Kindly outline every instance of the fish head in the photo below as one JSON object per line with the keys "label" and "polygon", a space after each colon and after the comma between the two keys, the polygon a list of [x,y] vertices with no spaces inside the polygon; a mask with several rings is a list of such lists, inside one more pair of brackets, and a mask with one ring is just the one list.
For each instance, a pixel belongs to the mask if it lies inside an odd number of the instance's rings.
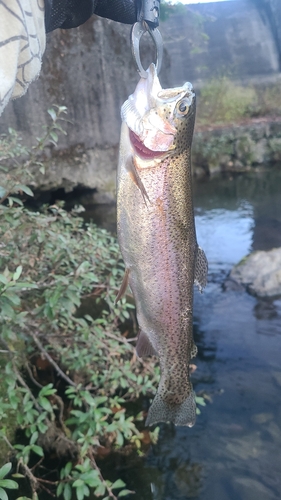
{"label": "fish head", "polygon": [[[192,121],[192,133],[195,115],[195,96],[191,83],[187,82],[181,87],[166,89],[162,89],[156,71],[155,65],[151,64],[147,71],[148,75],[147,78],[141,78],[134,92],[123,105],[121,109],[122,120],[125,121],[129,129],[129,135],[134,154],[145,160],[160,157],[164,157],[175,150],[190,146],[192,136],[189,138],[188,130]],[[188,142],[190,138],[190,145]]]}

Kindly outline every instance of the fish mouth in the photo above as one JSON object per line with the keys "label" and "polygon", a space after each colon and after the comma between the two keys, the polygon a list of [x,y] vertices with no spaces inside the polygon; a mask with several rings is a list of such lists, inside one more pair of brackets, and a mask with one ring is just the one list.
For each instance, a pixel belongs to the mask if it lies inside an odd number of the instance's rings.
{"label": "fish mouth", "polygon": [[130,129],[129,130],[129,135],[131,143],[136,153],[140,158],[145,159],[157,158],[162,157],[168,153],[164,151],[155,151],[151,150],[144,145],[136,134]]}

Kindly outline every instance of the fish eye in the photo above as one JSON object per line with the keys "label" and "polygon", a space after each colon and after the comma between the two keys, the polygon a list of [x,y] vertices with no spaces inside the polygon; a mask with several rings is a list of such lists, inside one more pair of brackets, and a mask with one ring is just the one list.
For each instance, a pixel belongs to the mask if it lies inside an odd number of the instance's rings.
{"label": "fish eye", "polygon": [[184,98],[178,102],[177,105],[177,111],[179,115],[183,116],[187,114],[189,110],[190,100],[188,99]]}
{"label": "fish eye", "polygon": [[181,112],[185,112],[187,107],[182,101],[179,106],[179,111]]}

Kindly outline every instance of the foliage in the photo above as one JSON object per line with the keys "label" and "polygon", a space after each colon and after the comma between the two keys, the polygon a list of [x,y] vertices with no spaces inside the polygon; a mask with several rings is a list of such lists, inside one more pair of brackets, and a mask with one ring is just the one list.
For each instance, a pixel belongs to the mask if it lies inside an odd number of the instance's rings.
{"label": "foliage", "polygon": [[269,85],[265,88],[251,85],[247,86],[238,83],[225,76],[222,77],[212,78],[208,83],[204,85],[199,93],[198,102],[197,124],[200,126],[206,125],[211,126],[218,124],[226,124],[238,122],[246,118],[267,116],[268,115],[280,115],[281,104],[280,85]]}
{"label": "foliage", "polygon": [[[2,391],[7,395],[1,398],[2,437],[5,437],[5,424],[12,416],[17,426],[25,430],[27,444],[16,444],[12,447],[17,450],[17,457],[23,466],[28,466],[31,454],[44,455],[41,434],[47,434],[58,419],[57,415],[66,414],[68,418],[62,423],[66,439],[74,442],[73,453],[79,462],[68,475],[70,480],[58,489],[67,500],[69,488],[65,484],[82,485],[77,491],[77,498],[83,498],[91,484],[77,482],[81,471],[78,466],[83,465],[83,474],[96,472],[94,485],[100,495],[103,488],[97,467],[93,469],[94,457],[89,458],[94,449],[101,446],[121,447],[140,435],[132,416],[128,416],[125,406],[126,401],[136,399],[142,393],[153,393],[157,374],[150,365],[135,360],[132,344],[118,332],[118,322],[128,318],[131,305],[123,298],[117,306],[114,301],[124,270],[119,260],[119,251],[115,239],[105,231],[90,224],[84,227],[82,218],[67,213],[60,207],[53,207],[41,214],[28,211],[22,207],[2,207],[2,214],[0,266],[4,270],[0,276],[0,318],[1,340],[9,359],[5,367]],[[84,298],[91,298],[93,311],[83,317],[79,317],[79,308]],[[52,372],[55,383],[47,383],[40,373],[45,368]],[[23,367],[26,375],[36,387],[31,391],[21,373]],[[104,492],[114,489],[109,482]],[[97,306],[102,308],[97,317],[95,311]],[[51,431],[59,434],[58,428]]]}
{"label": "foliage", "polygon": [[32,183],[33,175],[31,171],[31,167],[37,169],[44,174],[44,166],[40,159],[40,154],[46,145],[46,143],[51,143],[56,146],[58,138],[58,133],[65,133],[61,123],[62,121],[66,121],[62,115],[66,113],[66,106],[56,106],[55,109],[52,108],[47,111],[52,120],[51,125],[43,127],[43,133],[42,137],[38,137],[36,145],[30,150],[21,143],[22,139],[19,136],[16,131],[10,128],[8,130],[8,134],[2,134],[0,137],[0,173],[4,173],[5,187],[0,185],[0,205],[7,199],[11,207],[15,203],[22,205],[22,201],[18,198],[14,198],[14,194],[20,194],[24,193],[29,196],[34,196],[29,186]]}
{"label": "foliage", "polygon": [[17,489],[18,485],[16,481],[8,479],[5,479],[5,477],[10,471],[12,467],[12,463],[5,463],[0,469],[0,496],[1,500],[8,500],[8,496],[5,490],[8,489]]}
{"label": "foliage", "polygon": [[276,116],[281,114],[281,101],[280,86],[280,82],[277,84],[269,84],[265,87],[262,86],[256,89],[257,97],[256,102],[256,106],[252,105],[252,116],[262,116],[271,115]]}
{"label": "foliage", "polygon": [[255,91],[251,88],[245,88],[232,82],[229,78],[223,77],[224,78],[213,79],[206,85],[201,90],[199,98],[198,113],[202,124],[207,123],[210,125],[217,123],[233,122],[245,117],[249,111],[250,106],[255,99]]}
{"label": "foliage", "polygon": [[195,163],[208,171],[215,169],[228,158],[232,158],[235,152],[234,147],[234,139],[231,133],[229,134],[222,133],[218,134],[213,134],[207,141],[203,133],[198,132],[196,136],[196,141],[194,141],[193,150],[193,156]]}
{"label": "foliage", "polygon": [[[116,306],[115,297],[124,273],[116,240],[109,233],[91,224],[85,225],[77,209],[69,215],[61,206],[53,206],[38,213],[26,209],[19,195],[32,196],[30,188],[22,182],[32,181],[31,169],[42,168],[38,154],[48,138],[56,143],[60,116],[66,109],[48,110],[53,122],[42,139],[38,138],[36,147],[29,151],[22,145],[13,130],[1,138],[0,149],[2,163],[1,168],[6,174],[6,184],[1,188],[0,281],[0,327],[2,384],[0,398],[1,437],[16,458],[20,472],[28,476],[32,491],[57,487],[57,495],[69,500],[74,488],[78,500],[88,496],[91,488],[97,497],[118,498],[128,493],[120,479],[112,482],[104,479],[96,463],[95,456],[99,447],[119,448],[130,442],[141,447],[141,435],[136,426],[136,419],[127,413],[126,402],[138,398],[141,393],[154,393],[157,373],[149,363],[142,363],[136,360],[131,342],[117,330],[120,322],[128,320],[133,306],[123,298]],[[47,481],[38,476],[37,470],[50,446],[67,464],[60,470],[60,481]],[[12,443],[8,429],[12,419],[16,428],[23,429],[25,437],[23,441]],[[2,479],[0,497],[6,500],[6,489],[17,482]],[[82,317],[80,311],[84,300],[91,300],[91,310]],[[40,462],[31,470],[29,464],[37,456]],[[6,464],[3,472],[8,471]]]}

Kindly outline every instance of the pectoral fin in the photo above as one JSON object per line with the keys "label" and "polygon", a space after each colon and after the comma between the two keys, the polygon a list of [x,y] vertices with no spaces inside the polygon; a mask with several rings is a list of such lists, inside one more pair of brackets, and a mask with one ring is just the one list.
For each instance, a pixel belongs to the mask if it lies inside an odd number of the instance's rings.
{"label": "pectoral fin", "polygon": [[129,275],[129,269],[126,268],[124,276],[118,293],[115,300],[115,304],[122,298],[126,291],[128,285]]}
{"label": "pectoral fin", "polygon": [[142,358],[145,357],[154,355],[158,356],[158,355],[147,336],[142,330],[140,330],[138,336],[136,348],[137,355]]}
{"label": "pectoral fin", "polygon": [[195,272],[194,283],[198,286],[200,293],[204,289],[207,283],[208,266],[208,262],[205,254],[203,250],[199,247],[197,249],[197,254],[195,264]]}
{"label": "pectoral fin", "polygon": [[133,181],[140,191],[143,197],[143,198],[146,205],[148,200],[150,203],[149,197],[141,179],[139,175],[136,167],[134,163],[134,159],[131,155],[126,161],[126,169],[129,173]]}

